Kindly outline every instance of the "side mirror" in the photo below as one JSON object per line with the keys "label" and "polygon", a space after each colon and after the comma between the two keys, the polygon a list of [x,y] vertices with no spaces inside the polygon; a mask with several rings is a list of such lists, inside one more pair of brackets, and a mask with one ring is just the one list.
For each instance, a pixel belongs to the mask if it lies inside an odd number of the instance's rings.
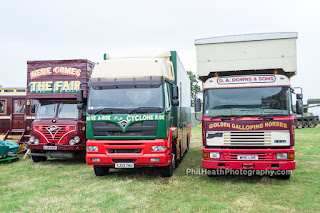
{"label": "side mirror", "polygon": [[78,103],[77,106],[78,109],[84,109],[84,104],[82,103]]}
{"label": "side mirror", "polygon": [[201,110],[201,100],[198,98],[197,97],[194,101],[194,104],[195,112],[200,112]]}
{"label": "side mirror", "polygon": [[297,100],[300,99],[302,100],[303,98],[303,94],[296,94],[296,98]]}
{"label": "side mirror", "polygon": [[173,99],[178,99],[179,97],[179,91],[178,86],[174,85],[172,85],[172,95]]}
{"label": "side mirror", "polygon": [[172,100],[172,105],[175,106],[179,106],[179,100]]}
{"label": "side mirror", "polygon": [[296,102],[296,113],[299,114],[303,114],[303,103],[302,99],[297,99]]}
{"label": "side mirror", "polygon": [[78,90],[77,93],[77,102],[79,103],[83,103],[83,90]]}

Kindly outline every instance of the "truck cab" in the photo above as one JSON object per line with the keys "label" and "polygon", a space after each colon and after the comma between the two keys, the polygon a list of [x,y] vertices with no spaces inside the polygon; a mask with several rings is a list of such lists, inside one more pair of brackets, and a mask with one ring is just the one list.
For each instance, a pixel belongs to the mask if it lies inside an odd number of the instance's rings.
{"label": "truck cab", "polygon": [[34,162],[44,161],[48,158],[73,158],[78,155],[85,157],[86,131],[85,108],[83,105],[79,110],[77,99],[79,90],[84,99],[87,97],[88,80],[91,74],[94,64],[88,60],[84,59],[76,60],[63,60],[41,61],[32,61],[28,62],[28,86],[27,97],[39,100],[35,108],[36,113],[36,117],[31,126],[31,135],[28,144],[28,148],[32,151],[28,154],[31,155]]}
{"label": "truck cab", "polygon": [[175,51],[152,56],[116,57],[111,56],[95,67],[89,85],[90,89],[87,112],[87,152],[86,159],[88,165],[93,165],[95,174],[99,176],[108,174],[110,168],[160,167],[162,176],[172,176],[174,167],[176,167],[189,146],[191,133],[190,104],[190,82],[184,69],[180,66],[180,62]]}
{"label": "truck cab", "polygon": [[[203,84],[203,115],[202,119],[203,137],[203,167],[209,170],[214,175],[219,170],[272,170],[282,178],[290,178],[291,171],[295,169],[294,130],[294,117],[291,97],[293,89],[290,83],[290,78],[296,74],[296,43],[297,33],[264,33],[256,34],[216,37],[196,40],[198,75]],[[302,94],[297,94],[297,109],[301,114],[302,108]],[[195,104],[196,112],[200,110],[200,99],[196,99]]]}

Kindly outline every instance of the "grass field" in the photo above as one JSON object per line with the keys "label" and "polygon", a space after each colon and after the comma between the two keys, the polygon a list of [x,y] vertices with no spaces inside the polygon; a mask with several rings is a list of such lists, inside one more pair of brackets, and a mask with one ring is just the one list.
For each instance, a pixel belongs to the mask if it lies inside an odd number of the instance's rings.
{"label": "grass field", "polygon": [[83,163],[69,160],[49,160],[43,163],[33,163],[31,159],[23,160],[10,164],[0,165],[0,212],[11,212],[15,211],[24,212],[105,212],[111,211],[156,212],[160,211],[195,212],[229,211],[282,212],[320,212],[320,127],[312,129],[302,129],[296,130],[296,154],[297,168],[289,180],[280,180],[276,178],[255,176],[226,176],[211,178],[204,175],[186,175],[186,168],[201,168],[202,149],[200,128],[193,128],[192,144],[190,149],[172,178],[160,178],[157,169],[113,170],[109,176],[101,177],[96,177],[93,172],[93,168]]}

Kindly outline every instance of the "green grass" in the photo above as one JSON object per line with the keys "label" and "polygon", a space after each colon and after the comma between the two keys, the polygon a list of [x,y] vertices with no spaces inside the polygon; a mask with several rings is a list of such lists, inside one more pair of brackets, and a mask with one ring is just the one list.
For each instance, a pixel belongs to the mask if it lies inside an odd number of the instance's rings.
{"label": "green grass", "polygon": [[156,169],[113,170],[111,175],[103,177],[96,177],[93,172],[93,168],[83,163],[66,160],[52,160],[42,163],[33,163],[31,159],[23,160],[10,164],[0,165],[0,212],[7,212],[77,212],[104,212],[111,211],[156,212],[160,211],[195,212],[229,211],[282,212],[315,212],[320,210],[320,127],[312,129],[302,129],[296,130],[296,154],[297,168],[289,180],[280,180],[276,178],[255,176],[250,177],[244,176],[227,176],[211,178],[204,175],[186,175],[186,168],[201,168],[202,151],[201,134],[201,128],[193,128],[193,134],[191,148],[176,171],[172,178],[161,178]]}

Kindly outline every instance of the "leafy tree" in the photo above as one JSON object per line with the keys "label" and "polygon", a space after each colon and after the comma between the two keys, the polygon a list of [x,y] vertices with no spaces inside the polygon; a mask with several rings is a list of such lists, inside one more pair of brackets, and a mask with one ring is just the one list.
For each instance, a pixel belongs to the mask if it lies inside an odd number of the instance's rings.
{"label": "leafy tree", "polygon": [[191,71],[187,71],[187,73],[189,76],[190,80],[191,96],[191,106],[194,106],[194,99],[197,91],[201,90],[200,85],[199,87],[198,82],[199,82],[195,74]]}

